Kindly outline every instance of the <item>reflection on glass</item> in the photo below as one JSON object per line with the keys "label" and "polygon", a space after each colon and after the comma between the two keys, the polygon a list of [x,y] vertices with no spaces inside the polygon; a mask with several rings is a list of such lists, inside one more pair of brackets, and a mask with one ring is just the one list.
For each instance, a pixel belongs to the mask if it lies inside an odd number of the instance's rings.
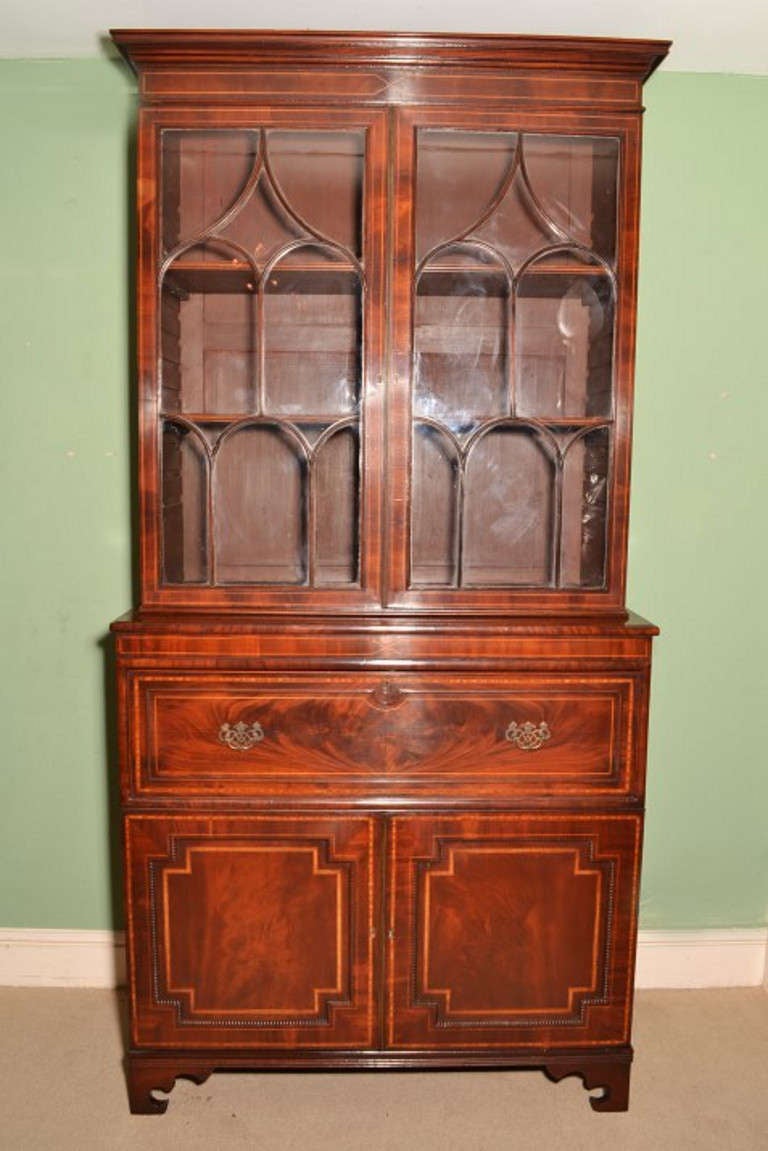
{"label": "reflection on glass", "polygon": [[569,272],[566,264],[540,261],[529,265],[517,284],[515,354],[516,412],[522,416],[548,417],[553,419],[611,415],[611,394],[613,334],[613,285],[610,276],[584,263]]}
{"label": "reflection on glass", "polygon": [[428,268],[419,279],[415,301],[413,403],[416,414],[442,419],[455,429],[490,414],[502,414],[507,410],[508,354],[508,298],[503,276],[497,263],[495,268],[499,275],[498,293],[490,298],[478,292],[482,278],[493,271],[494,265],[466,258],[448,273]]}
{"label": "reflection on glass", "polygon": [[564,457],[563,474],[563,507],[562,582],[565,586],[599,588],[604,584],[607,537],[607,500],[610,450],[608,428],[601,427],[580,435],[572,441]]}

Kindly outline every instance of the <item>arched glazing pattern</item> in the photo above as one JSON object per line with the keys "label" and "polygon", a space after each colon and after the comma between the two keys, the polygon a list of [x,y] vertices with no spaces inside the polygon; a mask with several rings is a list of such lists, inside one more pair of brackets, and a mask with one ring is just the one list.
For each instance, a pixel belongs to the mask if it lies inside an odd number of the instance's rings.
{"label": "arched glazing pattern", "polygon": [[[179,416],[165,418],[163,441],[163,484],[165,521],[163,565],[169,580],[183,567],[186,581],[217,586],[243,583],[324,586],[357,582],[359,458],[357,417],[343,417],[326,426],[251,415],[223,426],[215,420],[197,425]],[[172,499],[174,487],[186,486],[186,502]]]}
{"label": "arched glazing pattern", "polygon": [[[162,134],[163,192],[161,223],[159,366],[163,465],[162,515],[176,515],[173,526],[164,523],[162,573],[165,584],[355,585],[359,580],[359,508],[363,321],[366,277],[362,253],[362,205],[365,152],[365,131],[310,131],[267,128],[231,131],[166,129]],[[179,468],[172,453],[188,440],[195,443],[193,462]],[[337,525],[330,537],[317,525],[327,519]]]}
{"label": "arched glazing pattern", "polygon": [[613,373],[616,290],[615,268],[618,141],[612,138],[547,136],[524,133],[420,129],[417,133],[412,401],[413,419],[410,586],[417,587],[601,587],[604,581],[613,416]]}

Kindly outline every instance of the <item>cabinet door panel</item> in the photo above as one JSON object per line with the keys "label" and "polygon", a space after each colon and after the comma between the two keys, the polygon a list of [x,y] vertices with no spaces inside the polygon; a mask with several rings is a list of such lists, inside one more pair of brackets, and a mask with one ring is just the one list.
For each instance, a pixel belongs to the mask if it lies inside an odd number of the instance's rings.
{"label": "cabinet door panel", "polygon": [[141,205],[142,250],[140,332],[142,349],[141,482],[144,518],[156,526],[146,539],[143,602],[211,606],[347,607],[380,601],[381,409],[380,382],[384,322],[386,123],[382,113],[368,109],[303,110],[257,107],[201,116],[200,111],[158,109],[144,114],[141,182],[158,193]]}
{"label": "cabinet door panel", "polygon": [[366,818],[250,816],[241,817],[127,816],[130,887],[130,948],[133,1043],[140,1046],[299,1048],[371,1046],[373,1024],[372,984],[374,964],[371,952],[374,917],[372,872],[374,823]]}
{"label": "cabinet door panel", "polygon": [[405,1048],[564,1047],[628,1042],[629,1030],[641,816],[583,816],[466,815],[393,819],[390,849],[391,901],[390,907],[388,1045]]}
{"label": "cabinet door panel", "polygon": [[399,497],[392,503],[390,604],[404,607],[472,609],[562,610],[579,606],[608,607],[621,601],[620,541],[627,509],[629,384],[627,371],[633,302],[624,236],[635,228],[629,191],[636,138],[609,118],[594,118],[589,134],[573,133],[566,122],[521,112],[501,114],[492,127],[473,116],[436,109],[402,109],[398,117],[395,165],[403,210],[397,214],[394,336],[396,373],[390,405],[392,485]]}

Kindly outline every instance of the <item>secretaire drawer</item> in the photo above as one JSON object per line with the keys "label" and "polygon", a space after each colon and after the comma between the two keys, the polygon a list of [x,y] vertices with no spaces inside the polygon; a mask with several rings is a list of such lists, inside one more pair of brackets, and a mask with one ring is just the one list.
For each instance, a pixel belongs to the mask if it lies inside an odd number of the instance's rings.
{"label": "secretaire drawer", "polygon": [[471,794],[640,793],[642,764],[633,761],[633,724],[639,737],[635,746],[643,749],[645,682],[643,676],[627,675],[349,674],[166,674],[126,673],[129,698],[128,785],[132,794],[276,794],[301,792],[330,795],[339,791],[380,794]]}

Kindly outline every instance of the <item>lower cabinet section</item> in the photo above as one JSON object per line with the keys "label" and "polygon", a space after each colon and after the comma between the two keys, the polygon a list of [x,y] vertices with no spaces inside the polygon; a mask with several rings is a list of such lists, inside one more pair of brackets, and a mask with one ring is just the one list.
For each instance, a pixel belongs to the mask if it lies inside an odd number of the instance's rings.
{"label": "lower cabinet section", "polygon": [[310,1053],[359,1052],[384,1061],[387,1053],[464,1053],[469,1064],[473,1052],[517,1053],[628,1045],[641,819],[640,814],[459,814],[392,815],[365,814],[127,815],[126,828],[129,875],[129,933],[133,1050],[232,1051],[271,1054]]}

